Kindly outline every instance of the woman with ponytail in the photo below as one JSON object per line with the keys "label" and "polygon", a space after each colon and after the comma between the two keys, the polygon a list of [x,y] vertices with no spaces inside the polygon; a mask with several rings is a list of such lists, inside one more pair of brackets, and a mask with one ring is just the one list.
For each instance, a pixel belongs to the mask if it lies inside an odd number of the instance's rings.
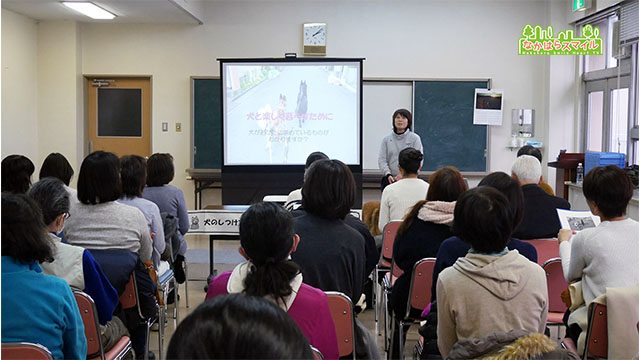
{"label": "woman with ponytail", "polygon": [[290,254],[295,251],[300,239],[293,229],[293,216],[281,206],[271,202],[262,202],[253,205],[242,215],[239,226],[240,244],[239,252],[247,260],[236,266],[233,271],[224,273],[213,279],[209,286],[206,298],[235,293],[243,293],[247,295],[267,298],[286,311],[297,324],[312,345],[320,350],[326,359],[338,359],[338,351],[335,330],[329,309],[327,298],[324,292],[303,283],[302,275],[297,264],[290,259]]}

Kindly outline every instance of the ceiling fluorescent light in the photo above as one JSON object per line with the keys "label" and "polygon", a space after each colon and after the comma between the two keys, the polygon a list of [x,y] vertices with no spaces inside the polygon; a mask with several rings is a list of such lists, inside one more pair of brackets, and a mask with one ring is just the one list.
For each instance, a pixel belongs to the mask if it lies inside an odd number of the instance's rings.
{"label": "ceiling fluorescent light", "polygon": [[63,1],[62,4],[82,14],[95,19],[109,20],[114,18],[117,16],[113,14],[90,2],[83,2]]}

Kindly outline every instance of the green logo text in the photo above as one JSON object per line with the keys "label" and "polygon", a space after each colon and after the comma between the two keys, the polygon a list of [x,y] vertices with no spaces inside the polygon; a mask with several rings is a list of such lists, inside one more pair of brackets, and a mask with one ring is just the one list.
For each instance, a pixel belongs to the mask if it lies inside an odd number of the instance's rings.
{"label": "green logo text", "polygon": [[559,32],[557,37],[554,37],[553,29],[550,25],[545,29],[538,25],[534,26],[526,25],[523,29],[521,37],[518,42],[518,55],[602,55],[603,51],[599,28],[586,25],[582,28],[582,36],[575,36],[573,30],[567,30]]}

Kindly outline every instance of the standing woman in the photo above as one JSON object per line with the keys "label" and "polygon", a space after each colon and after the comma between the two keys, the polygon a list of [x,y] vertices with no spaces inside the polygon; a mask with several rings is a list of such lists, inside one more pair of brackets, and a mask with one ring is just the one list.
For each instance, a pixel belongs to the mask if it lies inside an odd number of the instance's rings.
{"label": "standing woman", "polygon": [[408,147],[414,148],[423,153],[423,147],[421,141],[420,136],[411,131],[412,125],[412,115],[410,111],[406,109],[397,109],[392,116],[393,133],[386,135],[381,144],[378,160],[378,165],[384,176],[381,181],[381,187],[382,191],[388,185],[395,182],[401,178],[398,161],[399,153],[404,149]]}
{"label": "standing woman", "polygon": [[174,178],[174,171],[173,157],[167,153],[155,153],[147,161],[147,186],[143,192],[142,197],[153,202],[158,206],[160,213],[166,213],[173,216],[178,219],[179,229],[178,234],[180,245],[174,260],[174,273],[178,282],[183,283],[186,278],[183,268],[184,256],[187,250],[187,244],[184,236],[190,228],[189,219],[183,192],[178,188],[169,184]]}

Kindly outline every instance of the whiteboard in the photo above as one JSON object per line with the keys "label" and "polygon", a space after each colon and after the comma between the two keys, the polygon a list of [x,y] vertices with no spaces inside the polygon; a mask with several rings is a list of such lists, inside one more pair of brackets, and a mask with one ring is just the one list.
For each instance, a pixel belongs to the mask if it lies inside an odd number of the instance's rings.
{"label": "whiteboard", "polygon": [[363,170],[378,170],[378,165],[377,161],[381,142],[384,137],[392,132],[392,116],[394,111],[401,108],[408,109],[413,112],[412,106],[413,92],[413,82],[406,81],[363,80]]}

